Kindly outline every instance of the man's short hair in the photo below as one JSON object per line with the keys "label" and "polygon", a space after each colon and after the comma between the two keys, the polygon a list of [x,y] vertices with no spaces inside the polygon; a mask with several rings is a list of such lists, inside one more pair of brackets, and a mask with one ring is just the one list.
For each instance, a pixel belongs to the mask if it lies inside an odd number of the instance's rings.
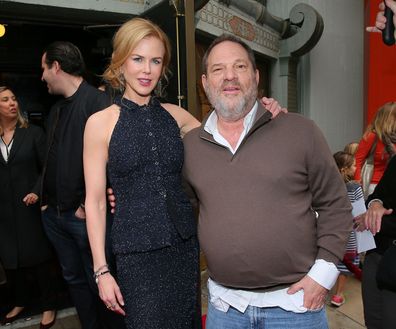
{"label": "man's short hair", "polygon": [[45,62],[50,69],[55,60],[59,63],[62,70],[67,73],[74,76],[82,76],[85,70],[85,63],[82,55],[78,47],[70,42],[64,41],[58,41],[51,43],[44,51],[45,55]]}
{"label": "man's short hair", "polygon": [[202,60],[202,72],[203,74],[207,74],[208,57],[213,48],[217,45],[223,42],[227,41],[236,43],[242,46],[246,51],[248,55],[250,61],[254,70],[256,70],[256,65],[255,56],[253,51],[250,46],[249,46],[243,41],[239,38],[233,35],[229,34],[223,34],[218,37],[210,44],[205,53]]}

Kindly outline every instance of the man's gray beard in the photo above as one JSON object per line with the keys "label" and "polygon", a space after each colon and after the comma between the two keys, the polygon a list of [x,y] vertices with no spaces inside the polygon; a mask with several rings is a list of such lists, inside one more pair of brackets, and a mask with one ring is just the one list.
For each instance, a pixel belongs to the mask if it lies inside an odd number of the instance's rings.
{"label": "man's gray beard", "polygon": [[223,119],[227,121],[236,121],[244,117],[251,109],[257,97],[257,88],[249,88],[248,93],[239,97],[239,101],[230,106],[229,102],[225,101],[223,97],[210,90],[206,87],[205,91],[210,103],[215,110],[217,115]]}

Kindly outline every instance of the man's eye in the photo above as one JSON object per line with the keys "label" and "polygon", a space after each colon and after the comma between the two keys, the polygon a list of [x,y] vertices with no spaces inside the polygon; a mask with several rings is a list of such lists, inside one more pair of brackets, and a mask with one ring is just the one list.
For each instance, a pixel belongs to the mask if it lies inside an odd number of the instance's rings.
{"label": "man's eye", "polygon": [[247,65],[243,64],[238,64],[237,66],[236,64],[236,69],[239,71],[243,71],[247,69]]}

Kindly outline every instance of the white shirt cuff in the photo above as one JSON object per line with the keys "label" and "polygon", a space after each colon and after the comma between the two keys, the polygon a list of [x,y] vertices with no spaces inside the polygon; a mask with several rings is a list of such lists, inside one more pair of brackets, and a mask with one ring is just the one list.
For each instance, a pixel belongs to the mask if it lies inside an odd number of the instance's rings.
{"label": "white shirt cuff", "polygon": [[333,287],[337,280],[339,273],[337,268],[334,263],[328,262],[322,259],[317,259],[307,275],[312,279],[325,288],[329,291]]}

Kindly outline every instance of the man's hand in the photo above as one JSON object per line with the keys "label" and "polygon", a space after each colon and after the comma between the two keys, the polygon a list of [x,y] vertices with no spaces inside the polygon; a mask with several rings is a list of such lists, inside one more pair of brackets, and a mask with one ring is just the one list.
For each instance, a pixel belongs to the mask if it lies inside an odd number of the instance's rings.
{"label": "man's hand", "polygon": [[303,306],[309,310],[314,310],[319,309],[323,307],[325,303],[328,290],[319,284],[307,275],[299,281],[294,284],[288,289],[287,294],[293,294],[297,292],[302,289],[304,292],[304,304]]}
{"label": "man's hand", "polygon": [[113,213],[113,215],[115,211],[116,201],[113,190],[111,189],[113,188],[109,188],[108,187],[107,192],[108,201],[111,207],[111,213]]}
{"label": "man's hand", "polygon": [[381,202],[373,201],[370,205],[370,206],[366,213],[365,218],[365,223],[366,229],[370,230],[372,233],[374,235],[380,231],[382,219],[383,216],[391,214],[393,211],[392,209],[388,209],[384,208]]}
{"label": "man's hand", "polygon": [[30,193],[28,194],[24,197],[22,201],[24,202],[26,206],[33,204],[34,204],[38,201],[39,197],[34,193]]}
{"label": "man's hand", "polygon": [[273,118],[274,118],[281,112],[287,113],[288,112],[286,108],[282,108],[277,101],[272,98],[263,97],[260,101],[264,108],[270,112],[271,112]]}
{"label": "man's hand", "polygon": [[[372,26],[366,27],[366,31],[371,32],[382,32],[382,31],[385,27],[386,22],[386,18],[384,14],[385,6],[385,5],[382,0],[379,5],[379,11],[377,14],[376,19],[375,26]],[[387,6],[391,9],[394,14],[393,17],[393,21],[396,27],[396,1],[392,0],[385,0]],[[395,38],[396,36],[396,31],[395,33]]]}
{"label": "man's hand", "polygon": [[82,206],[79,206],[76,211],[75,213],[75,217],[79,218],[80,219],[86,219],[86,215],[85,210]]}

